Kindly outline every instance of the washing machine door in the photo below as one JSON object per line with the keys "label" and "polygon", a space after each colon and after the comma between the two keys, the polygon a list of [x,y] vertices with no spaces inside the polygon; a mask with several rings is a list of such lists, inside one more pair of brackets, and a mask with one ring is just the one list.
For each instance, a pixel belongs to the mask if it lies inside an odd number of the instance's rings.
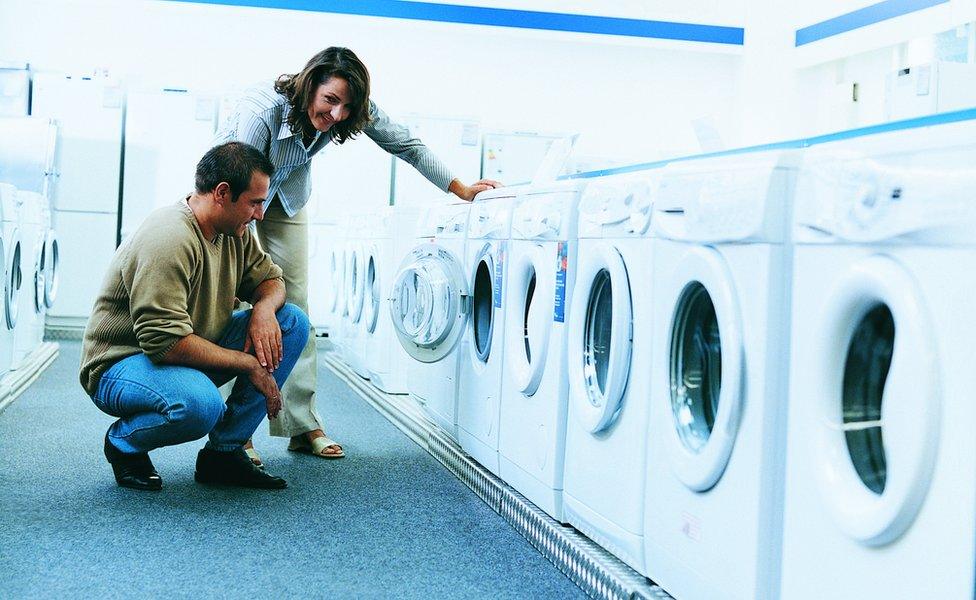
{"label": "washing machine door", "polygon": [[668,361],[671,426],[668,433],[668,457],[672,471],[690,489],[700,492],[710,489],[721,477],[728,463],[735,441],[744,400],[743,356],[740,306],[726,262],[714,248],[696,247],[684,255],[674,267],[670,280],[658,290],[660,300],[672,308],[668,332],[668,353],[658,359]]}
{"label": "washing machine door", "polygon": [[348,262],[347,280],[348,286],[349,316],[352,323],[359,323],[361,319],[365,302],[365,287],[366,283],[365,270],[365,249],[363,245],[354,244]]}
{"label": "washing machine door", "polygon": [[554,262],[551,253],[541,244],[535,244],[528,252],[522,253],[514,259],[509,276],[510,285],[508,301],[512,303],[512,320],[509,325],[508,363],[517,388],[524,395],[531,396],[536,392],[545,370],[550,334],[553,324],[554,301],[556,294],[556,271],[558,266]]}
{"label": "washing machine door", "polygon": [[633,338],[633,319],[629,277],[623,258],[617,249],[609,244],[601,244],[579,258],[573,304],[569,323],[567,352],[574,413],[582,426],[593,434],[612,427],[622,406],[629,376]]}
{"label": "washing machine door", "polygon": [[941,379],[932,320],[914,278],[906,268],[888,256],[876,255],[856,263],[830,292],[823,311],[810,317],[818,320],[815,330],[823,332],[820,346],[810,367],[830,393],[817,397],[817,420],[807,425],[814,431],[815,473],[822,498],[842,532],[864,545],[884,545],[898,538],[909,528],[923,503],[932,477],[939,440],[942,397]]}
{"label": "washing machine door", "polygon": [[36,245],[33,266],[32,281],[33,279],[33,308],[36,314],[40,314],[45,307],[46,271],[46,246],[43,234],[39,234],[40,239]]}
{"label": "washing machine door", "polygon": [[406,256],[394,281],[390,303],[391,318],[399,340],[408,354],[416,360],[427,363],[439,361],[452,351],[463,333],[469,311],[469,296],[461,264],[453,253],[437,244],[430,243],[417,246]]}
{"label": "washing machine door", "polygon": [[333,315],[340,317],[342,316],[342,296],[344,285],[343,281],[344,275],[344,258],[341,250],[337,248],[333,248],[330,252],[330,266],[331,298],[330,309]]}
{"label": "washing machine door", "polygon": [[44,304],[46,308],[50,309],[53,305],[57,297],[59,282],[59,266],[60,260],[58,239],[55,230],[49,228],[45,237],[44,246],[44,264],[43,268],[44,276]]}
{"label": "washing machine door", "polygon": [[471,357],[473,361],[483,364],[487,362],[492,351],[495,337],[495,311],[501,309],[502,271],[505,258],[504,249],[491,243],[485,243],[477,253],[469,279],[470,291],[471,315],[469,320]]}
{"label": "washing machine door", "polygon": [[7,239],[6,253],[3,273],[4,277],[3,285],[4,299],[4,321],[7,329],[13,330],[17,323],[19,309],[18,304],[19,293],[22,282],[21,257],[21,245],[18,230],[14,229],[12,234]]}
{"label": "washing machine door", "polygon": [[382,283],[379,269],[377,248],[373,245],[365,254],[365,270],[363,318],[365,328],[368,334],[374,334],[378,325],[381,300]]}

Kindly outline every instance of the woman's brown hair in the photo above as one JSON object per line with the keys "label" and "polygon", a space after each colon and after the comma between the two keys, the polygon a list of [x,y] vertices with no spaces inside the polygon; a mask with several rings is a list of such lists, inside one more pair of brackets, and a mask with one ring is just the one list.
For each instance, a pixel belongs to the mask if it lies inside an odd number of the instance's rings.
{"label": "woman's brown hair", "polygon": [[329,47],[313,56],[299,74],[283,74],[275,82],[275,91],[285,96],[291,108],[287,118],[287,122],[292,133],[298,134],[315,130],[307,115],[307,110],[319,86],[333,76],[340,77],[348,82],[350,93],[350,113],[347,118],[334,124],[329,132],[335,142],[340,144],[360,133],[369,122],[369,106],[370,84],[368,69],[350,49],[342,47]]}

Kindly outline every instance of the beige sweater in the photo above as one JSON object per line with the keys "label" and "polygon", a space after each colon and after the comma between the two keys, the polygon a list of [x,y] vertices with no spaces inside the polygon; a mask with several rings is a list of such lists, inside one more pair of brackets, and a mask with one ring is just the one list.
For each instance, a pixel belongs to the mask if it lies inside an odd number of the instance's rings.
{"label": "beige sweater", "polygon": [[282,271],[261,248],[248,228],[242,238],[219,234],[213,242],[205,238],[187,202],[183,201],[157,210],[117,250],[105,277],[84,335],[80,377],[81,384],[89,395],[95,395],[101,374],[121,359],[143,352],[156,363],[182,338],[193,333],[213,342],[217,341],[232,315],[235,297],[250,301],[256,288],[265,280],[281,278]]}

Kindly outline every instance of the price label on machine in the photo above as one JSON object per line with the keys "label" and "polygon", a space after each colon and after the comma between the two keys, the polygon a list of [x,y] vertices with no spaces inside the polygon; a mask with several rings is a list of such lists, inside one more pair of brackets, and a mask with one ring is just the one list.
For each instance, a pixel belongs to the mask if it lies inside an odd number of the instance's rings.
{"label": "price label on machine", "polygon": [[504,264],[506,257],[506,245],[503,241],[499,246],[499,248],[494,265],[493,284],[493,302],[494,308],[499,309],[502,307],[502,290],[504,271]]}
{"label": "price label on machine", "polygon": [[568,243],[564,241],[558,242],[557,251],[556,277],[554,307],[554,322],[564,323],[565,319],[565,306],[568,260]]}

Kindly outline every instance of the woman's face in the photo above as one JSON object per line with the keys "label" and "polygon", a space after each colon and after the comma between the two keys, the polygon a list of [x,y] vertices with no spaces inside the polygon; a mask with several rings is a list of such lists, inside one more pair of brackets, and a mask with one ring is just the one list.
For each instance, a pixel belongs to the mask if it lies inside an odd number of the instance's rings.
{"label": "woman's face", "polygon": [[318,86],[307,110],[308,117],[313,127],[320,132],[327,132],[334,124],[347,118],[350,113],[349,105],[351,97],[348,81],[338,76],[331,76],[326,81]]}

